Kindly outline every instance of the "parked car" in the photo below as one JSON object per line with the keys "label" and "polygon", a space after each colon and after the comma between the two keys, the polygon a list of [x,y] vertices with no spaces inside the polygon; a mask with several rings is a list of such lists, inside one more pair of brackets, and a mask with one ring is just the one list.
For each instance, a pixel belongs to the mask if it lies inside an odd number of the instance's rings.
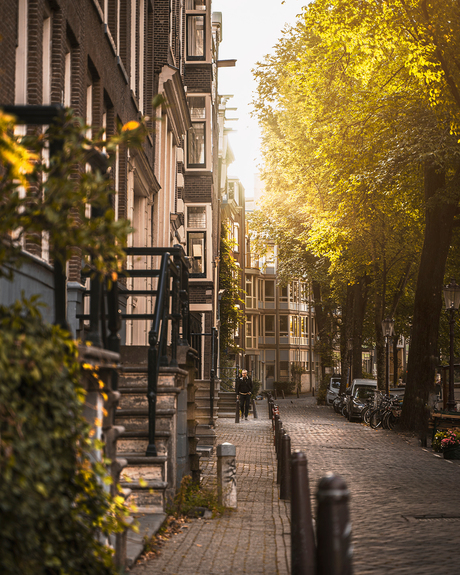
{"label": "parked car", "polygon": [[367,404],[367,399],[374,396],[375,391],[377,391],[377,380],[361,379],[354,379],[349,393],[347,396],[347,417],[349,421],[351,421],[356,418],[361,419],[362,412]]}
{"label": "parked car", "polygon": [[328,386],[326,396],[326,405],[332,405],[333,401],[337,396],[340,388],[341,380],[341,375],[331,376]]}

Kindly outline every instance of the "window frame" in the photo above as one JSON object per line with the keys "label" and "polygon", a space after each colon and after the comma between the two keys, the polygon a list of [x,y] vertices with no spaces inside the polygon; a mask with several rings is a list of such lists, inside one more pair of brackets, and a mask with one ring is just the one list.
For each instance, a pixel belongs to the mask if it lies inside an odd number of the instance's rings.
{"label": "window frame", "polygon": [[202,229],[187,229],[187,255],[192,258],[192,263],[194,258],[191,253],[192,249],[191,236],[192,234],[199,235],[203,238],[203,245],[202,266],[203,272],[196,272],[190,271],[190,278],[205,278],[207,270],[207,261],[206,263],[207,255],[207,231]]}
{"label": "window frame", "polygon": [[[185,2],[185,47],[184,49],[186,62],[194,63],[205,62],[210,62],[211,55],[210,52],[210,38],[211,34],[210,23],[210,0],[204,0],[204,4],[200,5],[205,7],[199,8],[195,7],[189,8]],[[192,19],[198,17],[203,17],[203,53],[199,55],[190,54],[189,50],[190,42],[189,26],[194,26],[191,22]]]}

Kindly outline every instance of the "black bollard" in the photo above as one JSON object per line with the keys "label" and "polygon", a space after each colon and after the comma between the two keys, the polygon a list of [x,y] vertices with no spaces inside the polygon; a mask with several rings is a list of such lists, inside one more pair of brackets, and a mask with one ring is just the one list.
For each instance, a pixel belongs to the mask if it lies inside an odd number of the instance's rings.
{"label": "black bollard", "polygon": [[253,409],[253,415],[254,419],[258,419],[258,415],[257,411],[256,402],[254,398],[252,399]]}
{"label": "black bollard", "polygon": [[282,457],[283,455],[282,453],[284,438],[286,434],[285,430],[282,427],[281,430],[279,434],[278,443],[277,465],[277,484],[280,485],[281,483]]}
{"label": "black bollard", "polygon": [[271,395],[268,401],[268,415],[270,420],[272,420],[273,416],[273,407],[274,403],[272,397],[271,399]]}
{"label": "black bollard", "polygon": [[235,419],[235,423],[239,423],[240,419],[240,403],[238,398],[236,401],[236,408]]}
{"label": "black bollard", "polygon": [[317,575],[352,575],[352,563],[351,526],[348,507],[349,497],[349,492],[346,484],[341,477],[331,475],[321,478],[318,486],[317,497],[318,504],[317,515]]}
{"label": "black bollard", "polygon": [[299,388],[297,388],[297,398],[301,397],[300,396]]}
{"label": "black bollard", "polygon": [[274,396],[275,402],[277,399],[277,393],[275,388],[274,390]]}
{"label": "black bollard", "polygon": [[285,399],[285,393],[283,389],[282,392],[283,399]]}
{"label": "black bollard", "polygon": [[306,454],[296,450],[292,455],[291,460],[291,575],[313,575],[315,572],[315,541],[313,528],[309,484]]}
{"label": "black bollard", "polygon": [[291,500],[291,443],[289,435],[285,434],[283,438],[282,449],[281,471],[280,488],[280,499],[287,500]]}
{"label": "black bollard", "polygon": [[277,438],[278,430],[280,419],[279,415],[275,413],[274,420],[274,436],[273,438],[275,449],[276,452]]}

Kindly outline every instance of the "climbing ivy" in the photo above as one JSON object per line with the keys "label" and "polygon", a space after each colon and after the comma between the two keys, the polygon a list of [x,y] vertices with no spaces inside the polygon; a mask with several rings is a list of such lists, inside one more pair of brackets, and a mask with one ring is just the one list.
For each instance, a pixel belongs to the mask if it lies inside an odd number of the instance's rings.
{"label": "climbing ivy", "polygon": [[225,357],[229,354],[236,353],[239,349],[235,342],[235,333],[239,326],[243,324],[245,316],[243,309],[244,302],[241,298],[240,275],[240,270],[233,256],[233,249],[234,245],[229,235],[229,228],[227,223],[223,222],[221,228],[220,253],[219,292],[221,292],[220,307],[220,351],[222,360],[225,361]]}

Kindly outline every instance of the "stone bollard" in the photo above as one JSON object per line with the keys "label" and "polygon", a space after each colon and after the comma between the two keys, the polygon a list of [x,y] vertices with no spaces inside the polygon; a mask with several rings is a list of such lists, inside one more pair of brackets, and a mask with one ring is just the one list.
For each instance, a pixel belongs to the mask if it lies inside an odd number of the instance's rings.
{"label": "stone bollard", "polygon": [[255,398],[252,399],[253,409],[253,417],[254,419],[258,419],[258,415],[257,410]]}
{"label": "stone bollard", "polygon": [[331,475],[321,478],[318,486],[317,497],[318,504],[317,515],[317,575],[352,575],[352,563],[351,526],[348,506],[349,498],[349,492],[346,484],[341,477]]}
{"label": "stone bollard", "polygon": [[283,438],[282,449],[281,469],[280,488],[280,499],[287,500],[291,500],[291,443],[289,435],[285,434]]}
{"label": "stone bollard", "polygon": [[236,447],[229,443],[224,443],[217,446],[217,478],[218,500],[219,504],[229,508],[237,508],[236,464]]}
{"label": "stone bollard", "polygon": [[236,401],[236,408],[235,419],[235,423],[239,423],[240,419],[240,403],[238,398]]}
{"label": "stone bollard", "polygon": [[315,572],[315,542],[312,519],[309,483],[307,465],[307,460],[305,454],[299,451],[295,451],[292,455],[291,460],[291,575],[313,575]]}

